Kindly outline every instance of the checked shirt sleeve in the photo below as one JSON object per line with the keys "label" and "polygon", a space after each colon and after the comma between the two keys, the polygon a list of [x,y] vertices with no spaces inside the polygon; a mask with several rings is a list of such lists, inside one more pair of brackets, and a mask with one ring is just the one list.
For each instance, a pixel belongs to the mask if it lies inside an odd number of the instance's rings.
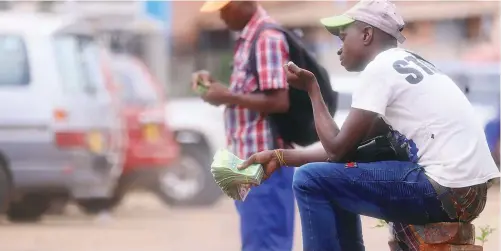
{"label": "checked shirt sleeve", "polygon": [[270,30],[263,33],[258,40],[256,46],[256,55],[257,71],[259,78],[259,87],[261,91],[280,89],[288,89],[288,85],[286,81],[286,75],[282,65],[287,63],[289,56],[289,52],[285,37],[283,34],[277,31]]}

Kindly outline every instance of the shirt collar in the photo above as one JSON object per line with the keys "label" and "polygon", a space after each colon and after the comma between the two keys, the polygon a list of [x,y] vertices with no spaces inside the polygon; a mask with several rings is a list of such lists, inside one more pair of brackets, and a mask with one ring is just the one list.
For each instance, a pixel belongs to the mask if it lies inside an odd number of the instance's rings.
{"label": "shirt collar", "polygon": [[265,10],[261,7],[259,6],[257,10],[251,19],[244,28],[241,32],[239,38],[245,40],[251,40],[257,30],[257,29],[264,20],[269,17]]}

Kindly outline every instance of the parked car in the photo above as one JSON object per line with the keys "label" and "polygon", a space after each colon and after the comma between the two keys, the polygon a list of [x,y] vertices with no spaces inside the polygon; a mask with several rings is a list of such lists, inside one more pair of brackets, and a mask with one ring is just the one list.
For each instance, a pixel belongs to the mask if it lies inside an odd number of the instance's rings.
{"label": "parked car", "polygon": [[112,209],[117,206],[128,191],[133,188],[140,188],[155,189],[158,180],[170,166],[174,166],[179,156],[180,149],[169,127],[165,124],[164,103],[164,91],[162,86],[156,82],[146,66],[140,61],[132,56],[121,54],[114,54],[104,58],[108,65],[106,69],[108,76],[108,88],[114,93],[119,103],[122,121],[126,131],[124,135],[125,148],[124,165],[123,170],[113,196],[103,204],[97,205],[91,209],[87,208],[87,213],[96,213],[105,209]]}
{"label": "parked car", "polygon": [[119,115],[105,86],[99,60],[99,48],[92,33],[82,24],[69,17],[33,13],[19,14],[11,14],[3,13],[0,17],[0,95],[2,102],[0,106],[0,200],[1,208],[6,208],[7,217],[12,221],[37,221],[46,212],[53,200],[70,197],[80,201],[91,199],[109,197],[122,171],[121,158],[121,127]]}
{"label": "parked car", "polygon": [[175,133],[177,142],[182,146],[182,155],[179,164],[175,172],[167,172],[161,177],[158,191],[169,205],[196,206],[205,206],[215,204],[221,196],[222,192],[214,181],[210,168],[213,156],[217,150],[226,147],[226,139],[224,131],[223,107],[214,107],[204,102],[199,98],[193,98],[179,98],[168,101],[165,106],[166,122]]}

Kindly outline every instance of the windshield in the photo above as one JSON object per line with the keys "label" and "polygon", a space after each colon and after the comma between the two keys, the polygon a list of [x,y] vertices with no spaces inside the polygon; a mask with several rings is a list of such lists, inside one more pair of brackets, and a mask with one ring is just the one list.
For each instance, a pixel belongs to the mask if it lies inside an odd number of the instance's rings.
{"label": "windshield", "polygon": [[152,105],[158,102],[159,100],[158,94],[154,88],[153,84],[149,79],[146,74],[138,65],[130,63],[126,63],[122,62],[122,63],[115,65],[114,74],[115,79],[121,86],[121,97],[126,103],[133,104]]}
{"label": "windshield", "polygon": [[30,81],[30,72],[28,58],[25,46],[24,40],[20,36],[8,35],[0,35],[0,55],[2,55],[0,58],[0,86],[17,86],[28,85]]}
{"label": "windshield", "polygon": [[101,69],[101,65],[99,47],[92,37],[88,36],[68,35],[55,36],[55,53],[58,64],[63,80],[62,82],[64,90],[70,92],[81,92],[89,94],[95,94],[96,91],[104,87],[104,78]]}

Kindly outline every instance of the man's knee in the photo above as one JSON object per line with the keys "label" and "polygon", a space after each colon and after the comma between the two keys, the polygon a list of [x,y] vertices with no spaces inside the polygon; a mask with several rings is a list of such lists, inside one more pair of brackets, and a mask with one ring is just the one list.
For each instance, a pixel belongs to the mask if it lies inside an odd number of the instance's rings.
{"label": "man's knee", "polygon": [[296,170],[293,177],[293,189],[297,189],[301,187],[306,186],[306,185],[310,178],[311,180],[311,175],[308,169],[309,166],[313,166],[315,164],[306,164],[296,169]]}
{"label": "man's knee", "polygon": [[297,191],[298,190],[302,190],[310,188],[319,182],[321,182],[317,179],[324,177],[334,177],[338,171],[336,167],[339,164],[333,163],[318,162],[320,163],[310,163],[302,166],[297,169],[294,174],[293,181],[293,189]]}

